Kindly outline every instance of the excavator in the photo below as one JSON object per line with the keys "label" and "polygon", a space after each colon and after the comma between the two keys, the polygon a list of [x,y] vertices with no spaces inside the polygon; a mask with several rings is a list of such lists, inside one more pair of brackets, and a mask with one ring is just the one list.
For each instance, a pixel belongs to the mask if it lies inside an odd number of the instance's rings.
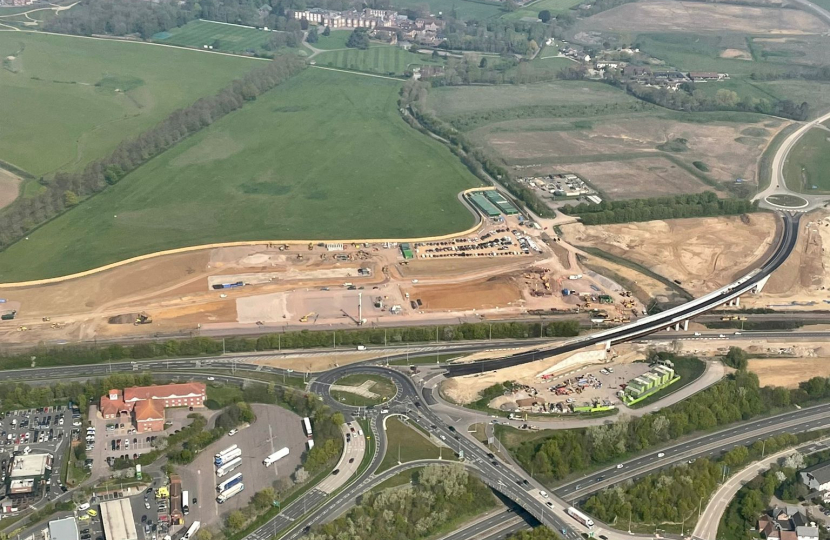
{"label": "excavator", "polygon": [[311,312],[303,316],[299,319],[300,322],[304,322],[302,323],[308,322],[309,318],[315,315],[317,313],[313,312]]}

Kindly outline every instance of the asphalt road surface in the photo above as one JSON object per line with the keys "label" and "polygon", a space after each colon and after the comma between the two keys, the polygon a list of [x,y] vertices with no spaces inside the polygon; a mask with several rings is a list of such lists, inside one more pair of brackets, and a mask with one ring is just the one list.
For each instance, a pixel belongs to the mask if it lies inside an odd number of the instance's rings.
{"label": "asphalt road surface", "polygon": [[606,331],[602,331],[571,341],[560,346],[521,353],[505,358],[448,366],[448,376],[461,376],[514,366],[561,354],[572,352],[590,346],[607,342],[614,343],[632,339],[664,329],[678,320],[700,314],[701,310],[713,309],[722,305],[727,301],[750,289],[766,278],[786,260],[794,248],[798,237],[798,226],[800,215],[792,216],[784,213],[782,236],[775,252],[756,272],[730,286],[726,287],[719,292],[712,293],[655,316],[649,317]]}

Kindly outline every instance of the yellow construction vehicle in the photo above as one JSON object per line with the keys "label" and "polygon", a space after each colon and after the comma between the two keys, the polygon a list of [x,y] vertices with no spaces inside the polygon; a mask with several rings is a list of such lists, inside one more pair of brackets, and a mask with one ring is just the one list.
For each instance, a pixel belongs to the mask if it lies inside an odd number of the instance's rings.
{"label": "yellow construction vehicle", "polygon": [[311,312],[303,316],[299,319],[299,321],[305,323],[306,321],[307,323],[309,318],[315,315],[315,312]]}

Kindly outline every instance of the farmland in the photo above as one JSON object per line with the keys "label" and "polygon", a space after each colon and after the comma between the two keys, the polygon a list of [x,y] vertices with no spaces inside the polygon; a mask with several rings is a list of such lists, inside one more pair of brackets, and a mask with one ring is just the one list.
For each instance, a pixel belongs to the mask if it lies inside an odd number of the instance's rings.
{"label": "farmland", "polygon": [[247,27],[202,20],[192,21],[181,27],[154,36],[154,40],[160,43],[201,49],[207,46],[212,46],[214,50],[226,52],[260,52],[264,50],[264,45],[270,37],[270,32]]}
{"label": "farmland", "polygon": [[442,87],[431,90],[428,99],[428,106],[441,117],[451,122],[459,129],[470,129],[480,125],[517,118],[523,108],[534,108],[535,113],[532,117],[538,117],[538,108],[543,107],[550,108],[550,114],[562,109],[563,114],[595,107],[601,111],[614,104],[641,104],[638,100],[615,88],[602,84],[579,81],[557,81],[553,82],[524,85],[506,85],[479,87]]}
{"label": "farmland", "polygon": [[805,193],[830,192],[830,140],[830,131],[822,128],[813,128],[803,136],[791,151],[784,165],[784,176],[788,187],[794,190]]}
{"label": "farmland", "polygon": [[444,87],[430,89],[425,104],[438,116],[467,134],[468,140],[500,161],[517,177],[569,172],[581,175],[605,196],[613,200],[698,192],[734,184],[737,179],[751,186],[757,178],[757,160],[770,139],[789,123],[754,114],[719,112],[683,113],[671,112],[647,106],[613,87],[584,81],[558,81],[525,85],[478,87]]}
{"label": "farmland", "polygon": [[507,13],[501,17],[504,19],[511,20],[517,20],[528,17],[537,17],[539,12],[543,10],[549,10],[553,16],[566,12],[581,2],[578,0],[540,0],[527,6],[520,8],[515,11]]}
{"label": "farmland", "polygon": [[699,32],[704,34],[730,32],[749,34],[821,34],[824,30],[824,25],[817,17],[799,10],[754,7],[713,3],[705,3],[657,0],[650,0],[642,2],[626,4],[582,20],[577,25],[576,30],[620,33],[633,32],[639,33],[650,32],[676,32],[682,30],[691,33]]}
{"label": "farmland", "polygon": [[3,122],[3,135],[0,139],[0,159],[38,176],[60,169],[73,169],[108,154],[125,138],[137,135],[175,110],[190,104],[201,96],[216,92],[230,81],[254,68],[256,64],[253,60],[129,43],[17,32],[1,32],[0,37],[0,54],[4,59],[0,75],[0,116]]}
{"label": "farmland", "polygon": [[[685,71],[711,71],[728,73],[733,76],[737,74],[749,74],[762,68],[753,60],[747,45],[746,36],[739,34],[707,35],[683,33],[648,33],[637,35],[637,41],[642,51],[664,61],[669,65]],[[728,50],[735,57],[740,52],[743,59],[723,57]]]}
{"label": "farmland", "polygon": [[352,49],[327,51],[313,57],[317,64],[337,68],[354,70],[387,75],[402,75],[407,67],[414,64],[418,65],[429,64],[443,64],[441,60],[435,61],[429,56],[407,51],[395,46],[376,46],[366,50]]}
{"label": "farmland", "polygon": [[[10,281],[68,274],[148,252],[211,242],[261,239],[406,237],[446,233],[470,227],[474,219],[456,198],[458,192],[479,182],[443,145],[415,131],[400,118],[397,108],[399,82],[310,68],[139,168],[114,186],[49,223],[0,254],[0,280]],[[76,249],[81,238],[86,249]]]}
{"label": "farmland", "polygon": [[428,5],[430,13],[437,15],[441,13],[449,14],[454,7],[459,18],[466,20],[483,20],[500,16],[503,12],[500,5],[496,3],[489,4],[484,2],[480,2],[465,0],[393,0],[392,5],[393,9],[397,9],[401,11],[408,9],[413,9],[423,5]]}

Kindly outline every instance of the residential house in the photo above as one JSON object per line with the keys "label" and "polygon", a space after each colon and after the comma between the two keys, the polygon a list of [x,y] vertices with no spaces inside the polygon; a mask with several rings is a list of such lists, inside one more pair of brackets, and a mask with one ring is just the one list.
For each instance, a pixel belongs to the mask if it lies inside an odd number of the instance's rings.
{"label": "residential house", "polygon": [[805,469],[800,472],[801,481],[811,489],[809,490],[823,492],[830,491],[830,462],[824,462]]}

